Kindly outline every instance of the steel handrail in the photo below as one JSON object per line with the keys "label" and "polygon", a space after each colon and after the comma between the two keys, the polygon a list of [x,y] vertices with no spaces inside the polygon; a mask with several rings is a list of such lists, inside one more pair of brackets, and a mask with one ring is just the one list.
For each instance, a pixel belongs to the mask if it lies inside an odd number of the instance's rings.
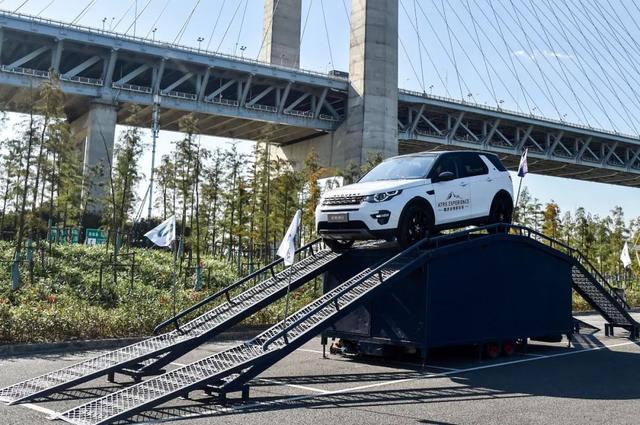
{"label": "steel handrail", "polygon": [[[269,346],[278,339],[287,336],[288,332],[328,305],[334,302],[342,296],[364,281],[372,277],[381,273],[382,269],[386,267],[393,262],[418,250],[425,244],[428,243],[429,239],[423,239],[410,247],[406,250],[399,253],[388,260],[382,263],[363,276],[355,280],[350,284],[328,298],[303,316],[288,325],[275,335],[269,338],[262,346],[263,350],[267,351]],[[416,260],[421,260],[425,255],[418,257],[409,263],[403,266],[403,268],[413,264]]]}
{"label": "steel handrail", "polygon": [[[278,258],[269,264],[258,270],[246,276],[232,284],[220,290],[181,312],[171,318],[166,320],[155,327],[153,332],[156,335],[167,326],[174,323],[176,327],[179,327],[178,320],[209,303],[210,303],[223,296],[227,296],[229,300],[229,292],[237,288],[260,275],[269,271],[273,272],[274,267],[280,264],[284,261],[282,258]],[[295,253],[299,254],[310,249],[312,255],[315,254],[313,247],[321,242],[321,239],[317,239],[296,250]]]}

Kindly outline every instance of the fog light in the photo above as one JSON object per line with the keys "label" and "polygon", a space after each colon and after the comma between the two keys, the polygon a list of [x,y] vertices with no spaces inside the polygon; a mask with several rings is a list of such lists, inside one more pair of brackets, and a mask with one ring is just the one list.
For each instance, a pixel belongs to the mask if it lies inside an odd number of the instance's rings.
{"label": "fog light", "polygon": [[382,210],[376,213],[371,215],[372,218],[377,220],[377,221],[380,225],[384,225],[388,223],[391,214],[390,211]]}

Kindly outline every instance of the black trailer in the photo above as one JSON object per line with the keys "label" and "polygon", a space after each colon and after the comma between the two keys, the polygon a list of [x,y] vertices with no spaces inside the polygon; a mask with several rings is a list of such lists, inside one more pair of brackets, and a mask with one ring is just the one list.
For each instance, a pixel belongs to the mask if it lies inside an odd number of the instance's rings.
{"label": "black trailer", "polygon": [[[560,341],[564,335],[571,337],[574,327],[572,312],[572,295],[574,259],[566,253],[531,238],[502,233],[497,235],[460,240],[450,239],[438,249],[433,250],[427,261],[418,269],[376,297],[369,300],[325,332],[325,336],[340,339],[340,348],[345,351],[379,355],[395,351],[401,346],[411,351],[420,351],[424,357],[430,348],[477,344],[493,356],[504,350],[509,355],[517,341],[525,342],[530,339],[549,341]],[[340,262],[325,273],[324,290],[328,292],[347,278],[392,256],[394,248],[389,246],[376,249],[354,249],[341,257]]]}

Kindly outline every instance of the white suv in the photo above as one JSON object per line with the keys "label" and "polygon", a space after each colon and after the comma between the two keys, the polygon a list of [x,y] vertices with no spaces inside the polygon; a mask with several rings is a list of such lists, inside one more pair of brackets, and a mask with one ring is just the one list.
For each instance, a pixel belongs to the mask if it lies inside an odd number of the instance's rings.
{"label": "white suv", "polygon": [[329,247],[335,250],[345,249],[351,246],[355,240],[376,239],[397,240],[402,247],[406,247],[440,230],[464,226],[511,222],[513,211],[513,191],[511,177],[496,155],[483,152],[461,151],[447,152],[421,153],[394,157],[384,161],[367,173],[359,182],[332,190],[324,194],[316,210],[316,230]]}

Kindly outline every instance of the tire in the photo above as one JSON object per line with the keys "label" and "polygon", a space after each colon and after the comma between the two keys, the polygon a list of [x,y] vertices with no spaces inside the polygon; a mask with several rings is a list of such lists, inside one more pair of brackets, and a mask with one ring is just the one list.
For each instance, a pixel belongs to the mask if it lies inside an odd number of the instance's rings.
{"label": "tire", "polygon": [[434,219],[432,211],[416,202],[408,206],[402,214],[398,228],[397,237],[398,242],[401,248],[405,249],[419,241],[430,236],[433,231],[434,223]]}
{"label": "tire", "polygon": [[[488,222],[489,225],[496,224],[511,224],[513,219],[513,206],[511,201],[509,197],[505,195],[497,195],[492,203],[489,215]],[[491,233],[497,233],[500,229],[495,228],[491,229]]]}
{"label": "tire", "polygon": [[323,239],[323,241],[332,251],[337,252],[341,252],[346,250],[352,247],[354,243],[354,240],[349,240],[329,239]]}

